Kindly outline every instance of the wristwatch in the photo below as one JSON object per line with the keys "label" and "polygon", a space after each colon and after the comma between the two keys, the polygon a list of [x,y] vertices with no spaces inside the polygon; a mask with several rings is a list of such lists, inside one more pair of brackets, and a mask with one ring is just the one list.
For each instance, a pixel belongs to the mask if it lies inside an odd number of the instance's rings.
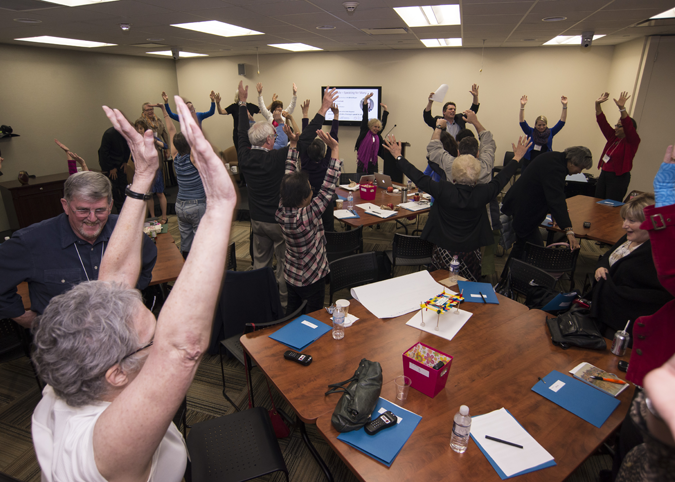
{"label": "wristwatch", "polygon": [[399,156],[395,158],[397,159],[395,160],[399,161],[404,158],[401,156]]}
{"label": "wristwatch", "polygon": [[436,129],[442,129],[444,128],[440,125],[436,125]]}
{"label": "wristwatch", "polygon": [[143,200],[148,200],[152,198],[152,194],[143,194],[132,191],[131,192],[130,186],[132,185],[127,185],[126,189],[125,190],[125,195],[134,199]]}

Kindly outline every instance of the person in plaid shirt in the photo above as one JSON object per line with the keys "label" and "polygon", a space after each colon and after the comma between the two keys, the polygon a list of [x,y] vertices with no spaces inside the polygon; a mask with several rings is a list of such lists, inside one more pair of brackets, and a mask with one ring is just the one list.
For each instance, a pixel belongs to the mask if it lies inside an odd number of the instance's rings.
{"label": "person in plaid shirt", "polygon": [[[306,309],[308,313],[323,308],[325,293],[325,279],[329,272],[329,266],[326,253],[324,229],[321,217],[332,198],[339,178],[342,163],[338,157],[338,142],[322,130],[317,130],[317,135],[332,151],[331,159],[320,190],[314,199],[307,172],[298,169],[298,151],[296,147],[299,136],[286,126],[284,128],[290,142],[286,164],[285,174],[280,186],[280,202],[275,217],[281,227],[286,244],[284,275],[288,289],[287,314],[293,313],[302,303],[305,298],[308,302]],[[336,89],[326,88],[320,112],[323,117],[338,96]]]}

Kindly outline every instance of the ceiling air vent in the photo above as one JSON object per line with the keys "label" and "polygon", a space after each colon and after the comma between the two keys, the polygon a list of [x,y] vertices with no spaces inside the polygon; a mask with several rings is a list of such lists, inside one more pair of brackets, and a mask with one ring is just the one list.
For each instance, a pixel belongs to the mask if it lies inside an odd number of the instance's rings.
{"label": "ceiling air vent", "polygon": [[383,28],[363,29],[361,30],[370,35],[393,35],[408,34],[408,28],[398,27],[400,28]]}

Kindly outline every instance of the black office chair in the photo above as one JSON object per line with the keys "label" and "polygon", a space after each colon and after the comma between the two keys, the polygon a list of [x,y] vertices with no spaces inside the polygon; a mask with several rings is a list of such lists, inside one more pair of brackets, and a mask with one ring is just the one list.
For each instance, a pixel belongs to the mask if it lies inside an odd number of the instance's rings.
{"label": "black office chair", "polygon": [[284,460],[267,411],[259,406],[245,411],[194,424],[187,438],[187,446],[191,459],[192,482],[241,482],[279,471],[283,471],[288,482],[288,470]]}
{"label": "black office chair", "polygon": [[507,276],[511,276],[511,287],[513,291],[526,297],[531,286],[542,286],[550,289],[554,289],[557,280],[549,274],[542,270],[536,267],[517,259],[510,259]]}
{"label": "black office chair", "polygon": [[10,319],[0,319],[0,362],[8,361],[20,357],[19,352],[28,358],[33,369],[34,375],[40,391],[44,388],[44,384],[40,379],[36,371],[31,358],[31,336],[28,330],[24,328],[14,321]]}
{"label": "black office chair", "polygon": [[22,482],[22,481],[4,473],[0,473],[0,482]]}
{"label": "black office chair", "polygon": [[226,270],[229,271],[236,271],[236,249],[235,244],[234,242],[229,245],[228,252],[227,265]]}
{"label": "black office chair", "polygon": [[[500,166],[494,166],[491,173],[492,179],[497,174],[509,163],[513,160],[514,156],[514,151],[506,151],[504,155],[503,164]],[[517,179],[517,178],[521,173],[521,169],[522,168],[518,167],[515,173],[509,181],[509,185],[513,185]]]}
{"label": "black office chair", "polygon": [[350,256],[339,259],[330,263],[330,302],[332,303],[334,293],[346,288],[350,288],[360,286],[378,281],[378,266],[375,252],[369,252]]}
{"label": "black office chair", "polygon": [[363,226],[348,231],[340,232],[325,231],[326,241],[327,239],[326,249],[328,262],[330,262],[343,257],[363,252]]}
{"label": "black office chair", "polygon": [[340,175],[339,184],[341,185],[348,184],[351,182],[349,181],[359,182],[361,177],[364,173],[341,173]]}
{"label": "black office chair", "polygon": [[391,273],[393,277],[395,266],[419,266],[431,264],[432,258],[433,244],[416,236],[411,236],[395,233],[392,245],[392,249],[385,252],[389,259],[392,265]]}
{"label": "black office chair", "polygon": [[558,246],[551,246],[545,247],[536,245],[528,242],[525,247],[522,260],[527,263],[545,271],[555,278],[558,282],[566,273],[570,279],[570,290],[574,289],[574,276],[576,265],[580,250],[570,250],[568,245],[564,243]]}

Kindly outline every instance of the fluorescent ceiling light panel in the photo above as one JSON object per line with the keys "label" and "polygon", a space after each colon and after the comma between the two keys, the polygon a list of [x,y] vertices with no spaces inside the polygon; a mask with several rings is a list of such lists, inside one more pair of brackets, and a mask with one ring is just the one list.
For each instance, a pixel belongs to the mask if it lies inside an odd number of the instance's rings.
{"label": "fluorescent ceiling light panel", "polygon": [[[544,43],[543,45],[581,45],[582,37],[580,36],[558,36]],[[593,40],[600,39],[606,35],[594,35]]]}
{"label": "fluorescent ceiling light panel", "polygon": [[47,2],[61,5],[70,7],[74,7],[86,5],[90,5],[111,2],[119,0],[42,0]]}
{"label": "fluorescent ceiling light panel", "polygon": [[19,38],[14,40],[40,43],[67,46],[91,48],[109,46],[115,46],[118,44],[105,43],[90,41],[47,36],[41,36],[37,37]]}
{"label": "fluorescent ceiling light panel", "polygon": [[171,24],[171,26],[200,32],[225,37],[230,37],[254,35],[263,35],[263,32],[252,30],[218,21],[212,20],[210,21],[194,22],[178,24]]}
{"label": "fluorescent ceiling light panel", "polygon": [[448,38],[446,39],[421,39],[421,41],[425,46],[429,48],[438,47],[462,47],[462,38]]}
{"label": "fluorescent ceiling light panel", "polygon": [[[194,53],[190,52],[180,51],[179,54],[179,58],[183,58],[198,57],[209,56],[206,54]],[[173,57],[172,53],[169,49],[168,51],[161,51],[145,52],[148,54],[166,56]]]}
{"label": "fluorescent ceiling light panel", "polygon": [[437,5],[433,6],[421,6],[401,7],[393,8],[396,12],[406,23],[410,27],[419,27],[441,25],[460,25],[460,12],[459,5]]}
{"label": "fluorescent ceiling light panel", "polygon": [[281,44],[269,44],[267,45],[276,48],[288,50],[296,52],[305,51],[320,51],[324,49],[315,47],[302,43],[283,43]]}
{"label": "fluorescent ceiling light panel", "polygon": [[675,18],[675,7],[671,9],[666,11],[652,17],[649,19],[658,19],[671,18]]}

